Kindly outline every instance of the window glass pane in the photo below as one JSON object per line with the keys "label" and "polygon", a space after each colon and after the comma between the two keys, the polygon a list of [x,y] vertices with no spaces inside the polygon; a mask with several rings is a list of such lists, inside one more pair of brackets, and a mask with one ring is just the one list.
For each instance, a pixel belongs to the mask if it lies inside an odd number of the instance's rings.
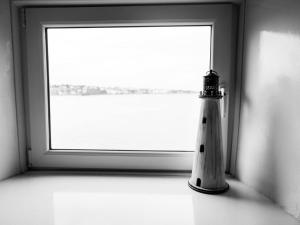
{"label": "window glass pane", "polygon": [[211,26],[170,26],[168,27],[123,27],[89,28],[48,28],[47,32],[49,96],[51,149],[94,149],[117,150],[145,150],[194,151],[195,145],[200,105],[198,94],[202,87],[202,77],[209,68],[211,30]]}

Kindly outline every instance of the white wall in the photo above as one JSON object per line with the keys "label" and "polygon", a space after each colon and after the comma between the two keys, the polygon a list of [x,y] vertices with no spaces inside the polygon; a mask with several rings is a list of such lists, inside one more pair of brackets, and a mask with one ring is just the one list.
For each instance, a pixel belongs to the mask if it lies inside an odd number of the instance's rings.
{"label": "white wall", "polygon": [[13,66],[12,49],[11,30],[10,17],[9,0],[1,0],[0,3],[0,180],[4,179],[10,176],[17,174],[19,171],[19,164],[18,141],[17,134],[16,111],[15,104],[14,85]]}
{"label": "white wall", "polygon": [[300,0],[247,0],[246,7],[245,41],[244,46],[244,66],[242,94],[239,145],[237,163],[237,175],[240,180],[253,187],[275,201],[296,218],[300,219]]}

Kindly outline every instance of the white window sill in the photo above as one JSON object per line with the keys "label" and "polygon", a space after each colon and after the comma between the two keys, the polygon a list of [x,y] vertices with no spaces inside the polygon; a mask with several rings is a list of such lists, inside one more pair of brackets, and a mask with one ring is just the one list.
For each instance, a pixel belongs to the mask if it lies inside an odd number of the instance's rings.
{"label": "white window sill", "polygon": [[235,180],[229,179],[230,191],[221,195],[210,195],[198,193],[190,189],[187,184],[188,176],[182,175],[178,176],[136,175],[119,175],[95,173],[72,173],[27,172],[28,173],[0,182],[0,224],[29,225],[51,225],[81,225],[85,224],[134,225],[193,225],[208,224],[219,225],[275,224],[280,225],[299,224],[294,219],[268,200],[243,184]]}

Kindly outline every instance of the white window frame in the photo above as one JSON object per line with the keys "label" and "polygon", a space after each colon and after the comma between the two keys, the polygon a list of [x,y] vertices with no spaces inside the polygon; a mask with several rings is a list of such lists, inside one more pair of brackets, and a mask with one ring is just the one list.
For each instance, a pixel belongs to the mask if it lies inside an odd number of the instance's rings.
{"label": "white window frame", "polygon": [[[193,25],[212,25],[211,60],[211,67],[220,74],[221,83],[226,89],[229,105],[232,109],[230,99],[234,99],[233,93],[234,57],[235,50],[234,45],[235,31],[234,26],[235,10],[232,4],[188,4],[186,5],[133,5],[74,7],[31,7],[25,8],[26,29],[24,29],[25,46],[26,74],[27,81],[25,87],[27,94],[27,132],[29,132],[27,143],[30,149],[28,153],[30,166],[34,168],[95,169],[142,170],[190,171],[192,167],[193,152],[145,151],[71,150],[49,150],[49,137],[47,73],[46,42],[45,31],[46,27],[68,27],[143,26]],[[226,113],[222,120],[224,153],[225,157],[230,154],[231,139],[230,130],[233,122]]]}

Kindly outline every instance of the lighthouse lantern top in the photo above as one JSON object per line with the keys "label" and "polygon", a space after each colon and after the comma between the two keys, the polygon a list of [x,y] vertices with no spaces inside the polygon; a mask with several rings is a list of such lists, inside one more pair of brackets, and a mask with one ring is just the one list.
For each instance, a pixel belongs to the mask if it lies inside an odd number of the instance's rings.
{"label": "lighthouse lantern top", "polygon": [[213,98],[222,98],[222,94],[220,90],[219,92],[219,77],[216,71],[210,70],[209,70],[204,77],[203,87],[203,91],[200,91],[200,98],[208,98],[206,97]]}

